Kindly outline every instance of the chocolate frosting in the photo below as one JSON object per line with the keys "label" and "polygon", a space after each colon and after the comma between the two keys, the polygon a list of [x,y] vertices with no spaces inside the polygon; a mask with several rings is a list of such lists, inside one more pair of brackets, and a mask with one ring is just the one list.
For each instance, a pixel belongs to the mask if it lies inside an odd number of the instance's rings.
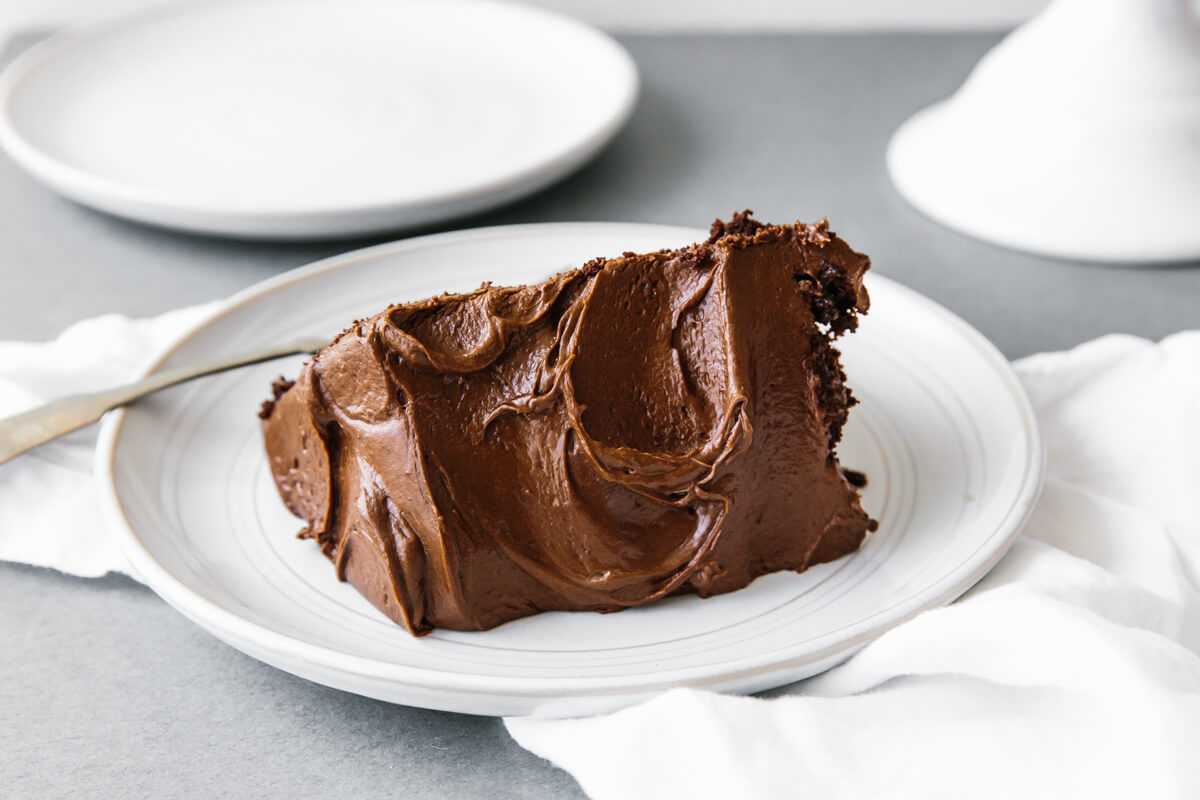
{"label": "chocolate frosting", "polygon": [[763,226],[746,213],[714,226],[709,241],[675,251],[597,260],[533,286],[492,287],[400,305],[353,325],[303,367],[294,385],[280,381],[263,411],[266,450],[281,497],[338,571],[385,614],[417,635],[440,627],[477,631],[547,609],[615,611],[688,590],[705,597],[742,588],[757,576],[777,570],[800,570],[854,550],[873,526],[833,456],[852,399],[831,340],[854,326],[869,302],[861,280],[870,263],[830,232],[826,224]]}

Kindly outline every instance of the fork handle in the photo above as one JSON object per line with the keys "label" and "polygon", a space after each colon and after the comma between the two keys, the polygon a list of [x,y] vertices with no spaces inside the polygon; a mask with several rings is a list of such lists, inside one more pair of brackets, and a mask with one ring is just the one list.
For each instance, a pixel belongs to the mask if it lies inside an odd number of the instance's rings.
{"label": "fork handle", "polygon": [[68,396],[0,421],[0,465],[29,450],[97,421],[108,411],[159,390],[196,378],[239,367],[296,354],[316,352],[328,344],[328,340],[303,339],[196,365],[171,369],[156,373],[138,381],[102,391]]}

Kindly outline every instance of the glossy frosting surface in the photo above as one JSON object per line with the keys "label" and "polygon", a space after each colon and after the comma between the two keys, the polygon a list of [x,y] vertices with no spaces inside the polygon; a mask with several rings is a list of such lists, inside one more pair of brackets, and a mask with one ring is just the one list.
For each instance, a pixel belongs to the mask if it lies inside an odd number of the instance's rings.
{"label": "glossy frosting surface", "polygon": [[873,525],[832,455],[852,401],[831,340],[852,327],[869,302],[861,281],[870,261],[829,232],[826,225],[764,226],[739,213],[730,223],[715,223],[709,241],[679,250],[598,260],[533,286],[493,287],[396,306],[352,326],[303,368],[295,384],[280,382],[263,412],[266,450],[281,497],[338,571],[385,614],[417,635],[438,627],[477,631],[547,609],[616,611],[687,590],[703,596],[740,589],[762,573],[801,569],[854,551]]}

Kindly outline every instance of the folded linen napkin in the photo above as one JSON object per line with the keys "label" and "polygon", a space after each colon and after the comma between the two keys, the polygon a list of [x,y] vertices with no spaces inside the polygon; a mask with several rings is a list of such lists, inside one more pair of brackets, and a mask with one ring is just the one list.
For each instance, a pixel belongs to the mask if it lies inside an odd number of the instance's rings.
{"label": "folded linen napkin", "polygon": [[[48,567],[91,578],[118,571],[136,577],[114,538],[105,529],[92,476],[92,462],[99,426],[91,426],[62,438],[0,466],[0,559]],[[135,379],[166,346],[220,304],[212,303],[174,311],[152,319],[134,321],[120,315],[108,315],[78,322],[50,343],[0,342],[0,417],[8,417],[66,395],[103,390]]]}
{"label": "folded linen napkin", "polygon": [[841,666],[763,699],[722,696],[682,688],[613,715],[572,720],[507,719],[506,725],[519,744],[570,771],[595,800],[677,797],[700,798],[1200,798],[1200,608],[1200,331],[1178,334],[1156,344],[1126,336],[1108,336],[1068,352],[1029,357],[1016,365],[1036,409],[1048,449],[1047,484],[1032,519],[1012,550],[986,578],[953,605],[927,612],[883,635]]}
{"label": "folded linen napkin", "polygon": [[[1200,335],[1199,331],[1177,334],[1157,344],[1126,336],[1109,336],[1064,353],[1033,356],[1015,365],[1035,405],[1048,448],[1047,487],[1032,519],[1009,555],[976,587],[948,608],[929,611],[889,632],[838,668],[759,700],[679,689],[617,714],[572,720],[506,719],[509,731],[521,745],[566,768],[596,800],[677,797],[776,798],[1200,797],[1200,761],[1191,756],[1200,735]],[[91,576],[130,568],[102,527],[90,475],[95,430],[90,428],[0,467],[0,557]],[[133,378],[142,363],[212,309],[206,305],[139,322],[112,316],[81,322],[49,344],[0,343],[0,416],[62,395],[101,388]]]}

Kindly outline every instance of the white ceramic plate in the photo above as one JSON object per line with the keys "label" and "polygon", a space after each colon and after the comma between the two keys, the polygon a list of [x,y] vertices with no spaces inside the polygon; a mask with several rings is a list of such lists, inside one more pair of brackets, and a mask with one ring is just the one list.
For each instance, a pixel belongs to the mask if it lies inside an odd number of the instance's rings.
{"label": "white ceramic plate", "polygon": [[[858,399],[840,449],[842,464],[869,474],[864,504],[881,525],[856,554],[802,573],[763,576],[744,590],[704,600],[683,596],[615,614],[548,612],[478,634],[439,630],[418,640],[390,622],[336,576],[312,542],[293,538],[301,523],[286,512],[274,488],[262,450],[257,410],[276,374],[296,374],[300,358],[225,373],[161,393],[106,421],[96,462],[108,512],[138,573],[169,603],[232,646],[289,672],[338,688],[399,703],[480,714],[574,715],[618,707],[670,686],[689,685],[738,692],[762,690],[811,675],[842,660],[879,633],[924,609],[951,601],[986,573],[1011,543],[1039,493],[1043,453],[1029,404],[1005,360],[980,334],[938,305],[877,274],[871,274],[871,315],[839,347]],[[472,230],[386,244],[317,263],[252,288],[182,339],[160,363],[165,367],[299,335],[331,335],[356,318],[377,312],[391,302],[474,288],[484,281],[525,284],[600,255],[681,245],[705,234],[690,229],[595,223],[532,225]]]}
{"label": "white ceramic plate", "polygon": [[537,9],[488,0],[214,0],[159,9],[54,37],[17,59],[0,78],[0,142],[17,162],[60,194],[86,205],[145,222],[200,232],[252,237],[314,238],[401,229],[474,212],[526,195],[560,178],[589,159],[620,129],[632,111],[638,88],[637,70],[627,53],[609,37],[578,22]]}

